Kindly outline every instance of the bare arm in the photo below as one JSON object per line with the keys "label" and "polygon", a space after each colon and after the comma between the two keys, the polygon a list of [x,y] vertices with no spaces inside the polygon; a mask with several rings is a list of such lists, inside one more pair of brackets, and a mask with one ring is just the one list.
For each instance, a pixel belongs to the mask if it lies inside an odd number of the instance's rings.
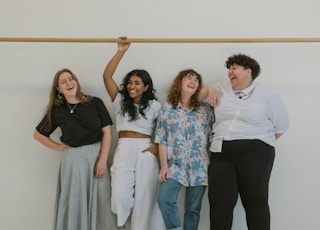
{"label": "bare arm", "polygon": [[39,131],[35,130],[34,133],[33,137],[42,144],[47,147],[53,150],[58,151],[63,151],[67,146],[66,144],[62,143],[58,143],[53,140],[50,138],[41,134]]}
{"label": "bare arm", "polygon": [[95,167],[95,176],[98,178],[102,177],[106,172],[107,162],[111,145],[112,135],[111,125],[109,125],[102,128],[102,137],[100,153],[98,161]]}
{"label": "bare arm", "polygon": [[164,182],[167,181],[168,175],[169,177],[168,173],[167,156],[167,146],[163,145],[164,144],[159,144],[158,147],[159,147],[160,165],[160,170],[158,178],[160,182]]}
{"label": "bare arm", "polygon": [[151,153],[156,156],[159,154],[158,148],[158,144],[154,144],[153,146],[149,146],[149,147],[143,150],[143,152],[147,152],[147,151]]}
{"label": "bare arm", "polygon": [[279,137],[282,136],[282,134],[276,133],[275,136],[276,140],[277,139],[281,138]]}
{"label": "bare arm", "polygon": [[[113,78],[113,76],[119,63],[130,45],[130,43],[118,43],[118,49],[114,56],[113,57],[106,66],[103,75],[104,83],[107,91],[110,96],[113,102],[118,93],[119,89],[119,88]],[[125,40],[127,38],[121,38],[121,39]]]}
{"label": "bare arm", "polygon": [[203,86],[200,90],[198,96],[198,101],[202,101],[208,98],[208,101],[211,106],[216,106],[220,104],[220,99],[218,91],[215,87],[211,86]]}

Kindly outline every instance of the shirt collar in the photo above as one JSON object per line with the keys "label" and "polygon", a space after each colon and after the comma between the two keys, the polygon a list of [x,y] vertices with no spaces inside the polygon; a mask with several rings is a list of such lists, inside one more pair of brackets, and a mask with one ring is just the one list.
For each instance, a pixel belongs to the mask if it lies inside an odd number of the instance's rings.
{"label": "shirt collar", "polygon": [[185,111],[188,112],[192,111],[194,108],[190,108],[189,110],[185,110],[182,106],[181,102],[179,102],[177,108]]}
{"label": "shirt collar", "polygon": [[241,92],[245,94],[245,95],[249,95],[255,87],[256,86],[256,82],[254,81],[253,81],[250,86],[242,90],[233,90],[234,93]]}

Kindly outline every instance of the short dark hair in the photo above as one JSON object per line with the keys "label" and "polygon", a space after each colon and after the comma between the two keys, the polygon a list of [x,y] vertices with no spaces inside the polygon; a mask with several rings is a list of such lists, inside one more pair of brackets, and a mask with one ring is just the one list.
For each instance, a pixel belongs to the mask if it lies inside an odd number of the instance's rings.
{"label": "short dark hair", "polygon": [[247,55],[241,54],[235,54],[235,55],[228,57],[227,61],[225,62],[225,66],[229,69],[232,65],[236,64],[244,67],[244,69],[251,69],[252,73],[251,72],[252,78],[253,80],[259,76],[261,70],[260,67],[259,63],[254,59]]}

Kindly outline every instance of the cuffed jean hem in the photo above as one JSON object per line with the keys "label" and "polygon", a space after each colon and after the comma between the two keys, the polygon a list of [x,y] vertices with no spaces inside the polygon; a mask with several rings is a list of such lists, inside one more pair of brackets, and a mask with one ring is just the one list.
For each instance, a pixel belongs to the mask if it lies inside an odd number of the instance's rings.
{"label": "cuffed jean hem", "polygon": [[176,227],[178,228],[171,228],[166,230],[182,230],[182,228],[180,227]]}

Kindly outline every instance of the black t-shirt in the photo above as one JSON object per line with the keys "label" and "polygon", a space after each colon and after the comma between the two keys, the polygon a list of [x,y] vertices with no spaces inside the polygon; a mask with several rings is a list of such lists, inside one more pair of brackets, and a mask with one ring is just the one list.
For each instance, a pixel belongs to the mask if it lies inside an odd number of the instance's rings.
{"label": "black t-shirt", "polygon": [[51,126],[49,130],[48,127],[47,116],[40,122],[36,128],[40,133],[48,137],[52,134],[57,127],[60,127],[62,134],[60,140],[64,143],[72,147],[76,147],[95,143],[101,141],[102,137],[102,132],[101,128],[113,124],[110,116],[103,102],[100,98],[95,97],[94,96],[92,100],[86,103],[80,103],[74,108],[75,104],[70,104],[70,107],[74,109],[73,113],[70,113],[70,109],[66,103],[60,106],[55,106],[52,111],[51,116]]}

